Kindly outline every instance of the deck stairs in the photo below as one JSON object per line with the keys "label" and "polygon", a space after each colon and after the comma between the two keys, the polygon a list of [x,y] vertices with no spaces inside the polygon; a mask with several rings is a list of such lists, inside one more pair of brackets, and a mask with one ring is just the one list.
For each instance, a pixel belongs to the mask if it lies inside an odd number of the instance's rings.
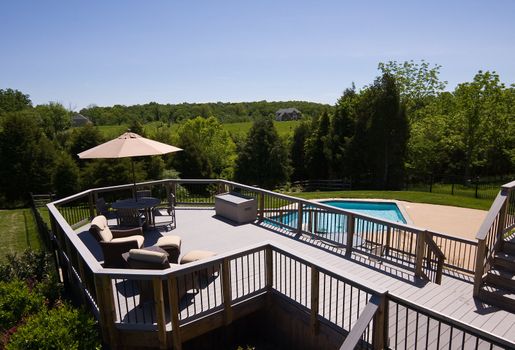
{"label": "deck stairs", "polygon": [[495,255],[490,269],[483,279],[483,283],[479,292],[479,298],[486,303],[494,305],[511,312],[515,312],[515,241],[504,241],[501,248]]}

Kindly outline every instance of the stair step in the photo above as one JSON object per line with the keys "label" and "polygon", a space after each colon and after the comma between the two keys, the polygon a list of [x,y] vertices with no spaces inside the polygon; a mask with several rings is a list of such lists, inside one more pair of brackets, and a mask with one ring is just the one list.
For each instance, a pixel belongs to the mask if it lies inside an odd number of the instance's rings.
{"label": "stair step", "polygon": [[511,292],[515,293],[515,272],[502,269],[491,268],[488,272],[485,279],[485,282],[493,286],[499,287]]}
{"label": "stair step", "polygon": [[500,288],[487,284],[483,284],[480,290],[479,294],[479,298],[483,301],[488,304],[494,305],[504,310],[511,312],[515,312],[515,293],[513,293],[504,289]]}
{"label": "stair step", "polygon": [[503,252],[497,252],[495,255],[493,263],[494,263],[494,266],[500,267],[507,270],[514,271],[515,271],[515,255],[510,254]]}
{"label": "stair step", "polygon": [[506,253],[515,255],[515,243],[506,241],[503,243],[503,247],[502,251]]}

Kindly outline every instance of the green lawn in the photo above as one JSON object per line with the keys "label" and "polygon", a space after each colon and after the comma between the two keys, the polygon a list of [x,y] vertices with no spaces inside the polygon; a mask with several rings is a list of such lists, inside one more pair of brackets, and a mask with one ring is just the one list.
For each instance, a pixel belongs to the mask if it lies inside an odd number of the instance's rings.
{"label": "green lawn", "polygon": [[[106,139],[111,139],[120,135],[126,131],[129,126],[124,124],[125,125],[106,125],[98,126],[98,128],[102,134]],[[239,123],[232,123],[222,124],[224,128],[232,134],[241,137],[245,137],[252,125],[252,122],[241,122]],[[295,128],[301,121],[284,121],[280,122],[274,121],[274,124],[280,136],[292,135]],[[154,134],[158,126],[161,125],[161,122],[151,122],[144,125],[144,132],[150,135]],[[178,124],[172,124],[172,132],[176,132]]]}
{"label": "green lawn", "polygon": [[[251,127],[253,123],[251,122],[243,122],[239,123],[233,123],[223,124],[224,129],[228,130],[232,135],[246,136]],[[277,131],[280,136],[292,135],[294,130],[301,121],[283,121],[279,122],[274,120],[274,126],[276,127]]]}
{"label": "green lawn", "polygon": [[306,199],[340,198],[356,198],[393,199],[421,203],[445,205],[484,210],[489,210],[493,200],[487,199],[479,199],[467,197],[455,196],[445,194],[424,192],[402,191],[333,191],[329,192],[301,192],[287,193],[290,195]]}
{"label": "green lawn", "polygon": [[41,244],[37,230],[37,227],[32,215],[30,209],[18,209],[14,210],[0,210],[0,229],[3,244],[0,247],[0,260],[5,259],[6,255],[10,253],[20,253],[28,248],[35,249],[40,249]]}

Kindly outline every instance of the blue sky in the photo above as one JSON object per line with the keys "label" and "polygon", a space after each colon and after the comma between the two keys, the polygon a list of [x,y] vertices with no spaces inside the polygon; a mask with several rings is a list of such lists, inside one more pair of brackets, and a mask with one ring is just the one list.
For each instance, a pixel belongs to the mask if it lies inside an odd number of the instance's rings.
{"label": "blue sky", "polygon": [[378,75],[377,64],[382,61],[424,60],[442,65],[441,79],[449,82],[448,90],[458,83],[471,80],[478,70],[496,70],[507,84],[515,82],[515,1],[263,1],[95,1],[3,1],[0,5],[0,88],[14,88],[29,94],[35,104],[57,101],[76,110],[91,104],[103,105],[146,103],[152,101],[163,103],[270,100],[304,100],[334,104],[344,89],[354,82],[358,88],[370,83]]}

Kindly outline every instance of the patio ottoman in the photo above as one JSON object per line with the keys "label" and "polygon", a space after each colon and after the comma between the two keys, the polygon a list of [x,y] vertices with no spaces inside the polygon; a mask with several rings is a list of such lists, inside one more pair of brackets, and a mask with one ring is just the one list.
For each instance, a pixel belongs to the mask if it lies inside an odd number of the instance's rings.
{"label": "patio ottoman", "polygon": [[171,235],[172,236],[164,236],[159,238],[155,246],[159,247],[164,250],[168,253],[168,259],[169,263],[178,264],[178,258],[180,254],[181,246],[181,239],[179,236],[175,236]]}
{"label": "patio ottoman", "polygon": [[[192,250],[186,254],[182,257],[180,263],[181,265],[201,260],[209,258],[215,256],[216,254],[215,252],[204,250]],[[207,279],[211,274],[211,276],[218,272],[220,268],[220,264],[215,265],[213,269],[209,268],[209,271],[206,269],[199,271],[200,277]]]}

